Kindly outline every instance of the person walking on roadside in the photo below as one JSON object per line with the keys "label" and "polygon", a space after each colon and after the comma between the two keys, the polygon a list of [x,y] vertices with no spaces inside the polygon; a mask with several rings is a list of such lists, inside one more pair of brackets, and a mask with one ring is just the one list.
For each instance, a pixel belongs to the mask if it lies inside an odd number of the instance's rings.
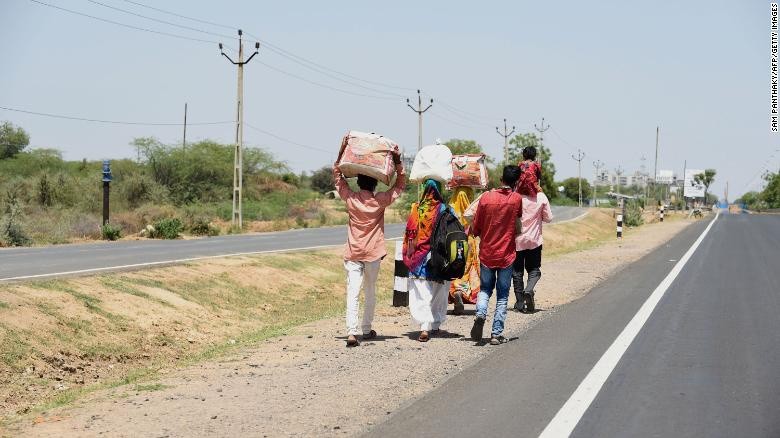
{"label": "person walking on roadside", "polygon": [[515,248],[515,236],[521,232],[522,198],[514,189],[520,175],[520,167],[512,165],[504,167],[501,179],[502,187],[487,192],[480,198],[479,205],[470,228],[470,233],[480,238],[480,291],[477,298],[476,315],[470,334],[473,340],[479,342],[482,338],[483,329],[488,310],[488,304],[494,288],[497,292],[496,307],[493,320],[490,343],[496,345],[507,342],[503,335],[510,286],[516,253]]}
{"label": "person walking on roadside", "polygon": [[403,260],[409,271],[409,307],[413,323],[420,328],[419,341],[424,343],[429,340],[431,333],[436,333],[446,318],[447,309],[450,286],[450,281],[441,280],[428,270],[427,263],[431,257],[431,242],[435,225],[440,213],[448,207],[444,201],[441,192],[441,183],[429,178],[423,185],[423,190],[418,202],[413,204],[408,218],[403,245]]}
{"label": "person walking on roadside", "polygon": [[397,173],[396,180],[392,188],[385,192],[375,193],[377,179],[363,175],[357,175],[358,192],[352,190],[338,167],[339,157],[333,167],[333,173],[336,189],[341,199],[345,201],[349,218],[346,246],[344,256],[344,266],[347,273],[346,286],[346,306],[347,348],[359,345],[357,337],[360,333],[358,326],[359,294],[362,285],[365,296],[364,310],[361,327],[364,341],[376,337],[376,331],[372,329],[376,298],[376,285],[381,261],[386,255],[384,232],[384,210],[399,197],[405,188],[405,175],[399,152],[392,152],[393,159]]}
{"label": "person walking on roadside", "polygon": [[[514,310],[525,313],[531,313],[535,312],[534,289],[541,276],[542,243],[543,245],[542,228],[543,222],[550,223],[553,217],[549,201],[544,193],[540,192],[535,195],[522,195],[522,233],[515,238],[516,255],[512,274],[514,290],[516,300]],[[528,273],[528,278],[524,288],[524,270]]]}

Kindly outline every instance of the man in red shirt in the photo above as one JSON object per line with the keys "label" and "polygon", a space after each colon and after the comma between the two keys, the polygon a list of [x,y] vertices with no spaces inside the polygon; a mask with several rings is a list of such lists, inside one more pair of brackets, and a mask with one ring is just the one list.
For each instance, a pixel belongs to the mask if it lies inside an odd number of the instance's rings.
{"label": "man in red shirt", "polygon": [[472,235],[480,237],[480,291],[477,298],[476,317],[471,332],[471,337],[476,341],[481,341],[484,323],[487,315],[487,306],[494,289],[498,290],[490,343],[496,345],[506,342],[503,333],[515,257],[515,236],[520,233],[522,209],[522,197],[513,189],[520,175],[520,167],[511,165],[504,167],[501,180],[502,186],[482,195],[470,231]]}

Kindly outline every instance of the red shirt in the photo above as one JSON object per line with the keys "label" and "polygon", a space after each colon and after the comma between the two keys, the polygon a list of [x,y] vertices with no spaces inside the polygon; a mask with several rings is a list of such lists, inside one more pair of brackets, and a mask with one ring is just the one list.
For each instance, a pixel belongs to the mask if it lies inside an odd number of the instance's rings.
{"label": "red shirt", "polygon": [[513,263],[515,259],[515,229],[516,219],[522,216],[522,196],[507,187],[493,190],[482,195],[471,227],[471,234],[480,237],[479,259],[482,264],[491,269],[500,269],[505,268]]}

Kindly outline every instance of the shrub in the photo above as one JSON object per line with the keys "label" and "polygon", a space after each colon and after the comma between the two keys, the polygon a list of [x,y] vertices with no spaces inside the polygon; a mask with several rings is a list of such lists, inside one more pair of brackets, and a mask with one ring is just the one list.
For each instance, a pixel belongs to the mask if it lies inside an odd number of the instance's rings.
{"label": "shrub", "polygon": [[38,200],[39,204],[46,207],[50,207],[53,205],[53,201],[55,197],[54,192],[54,187],[49,181],[46,173],[42,173],[39,179],[38,184]]}
{"label": "shrub", "polygon": [[189,228],[190,232],[194,235],[203,236],[218,236],[220,232],[219,228],[215,226],[206,218],[201,217],[193,220],[193,221]]}
{"label": "shrub", "polygon": [[0,221],[0,243],[3,246],[29,246],[32,242],[31,240],[23,230],[21,226],[21,210],[14,198],[11,198]]}
{"label": "shrub", "polygon": [[624,220],[624,224],[627,226],[634,227],[642,225],[644,222],[642,215],[642,210],[640,204],[638,200],[626,200],[626,204]]}
{"label": "shrub", "polygon": [[313,173],[310,180],[311,188],[316,191],[320,193],[325,193],[335,189],[335,184],[332,172],[332,167],[326,166],[318,170]]}
{"label": "shrub", "polygon": [[115,241],[121,237],[121,229],[119,226],[108,223],[101,227],[101,232],[103,240]]}
{"label": "shrub", "polygon": [[184,228],[181,220],[177,218],[165,218],[157,221],[153,224],[152,228],[149,232],[149,237],[153,238],[170,239],[177,239]]}

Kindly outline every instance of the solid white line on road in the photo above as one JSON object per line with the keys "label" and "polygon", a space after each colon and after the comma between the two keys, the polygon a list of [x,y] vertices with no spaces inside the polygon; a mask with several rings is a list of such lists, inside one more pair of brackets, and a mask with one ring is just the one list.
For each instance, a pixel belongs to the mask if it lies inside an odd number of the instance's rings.
{"label": "solid white line on road", "polygon": [[561,221],[551,223],[550,225],[562,224],[565,223],[569,222],[576,221],[582,218],[588,214],[588,210],[577,216],[577,217]]}
{"label": "solid white line on road", "polygon": [[235,253],[196,257],[143,263],[104,267],[62,272],[12,277],[0,278],[0,282],[6,281],[25,280],[60,276],[73,275],[134,268],[147,267],[162,265],[182,263],[219,258],[241,256],[255,255],[271,253],[278,253],[307,250],[313,250],[331,248],[341,246],[344,244],[337,244],[335,245],[325,245],[295,248],[276,250],[270,250]]}
{"label": "solid white line on road", "polygon": [[631,320],[606,351],[573,393],[542,432],[539,438],[557,438],[570,436],[576,426],[630,345],[638,334],[665,293],[709,232],[720,214],[716,214],[712,221],[669,273],[648,298]]}
{"label": "solid white line on road", "polygon": [[[0,278],[0,282],[9,281],[26,280],[71,275],[75,275],[99,272],[138,268],[181,263],[227,257],[242,256],[289,252],[307,250],[312,250],[332,248],[342,246],[344,244],[335,244],[331,245],[324,245],[305,247],[284,249],[234,253],[188,258],[133,264],[104,267],[53,273],[31,275],[23,276]],[[401,237],[397,238],[385,239],[388,241],[400,240]]]}

